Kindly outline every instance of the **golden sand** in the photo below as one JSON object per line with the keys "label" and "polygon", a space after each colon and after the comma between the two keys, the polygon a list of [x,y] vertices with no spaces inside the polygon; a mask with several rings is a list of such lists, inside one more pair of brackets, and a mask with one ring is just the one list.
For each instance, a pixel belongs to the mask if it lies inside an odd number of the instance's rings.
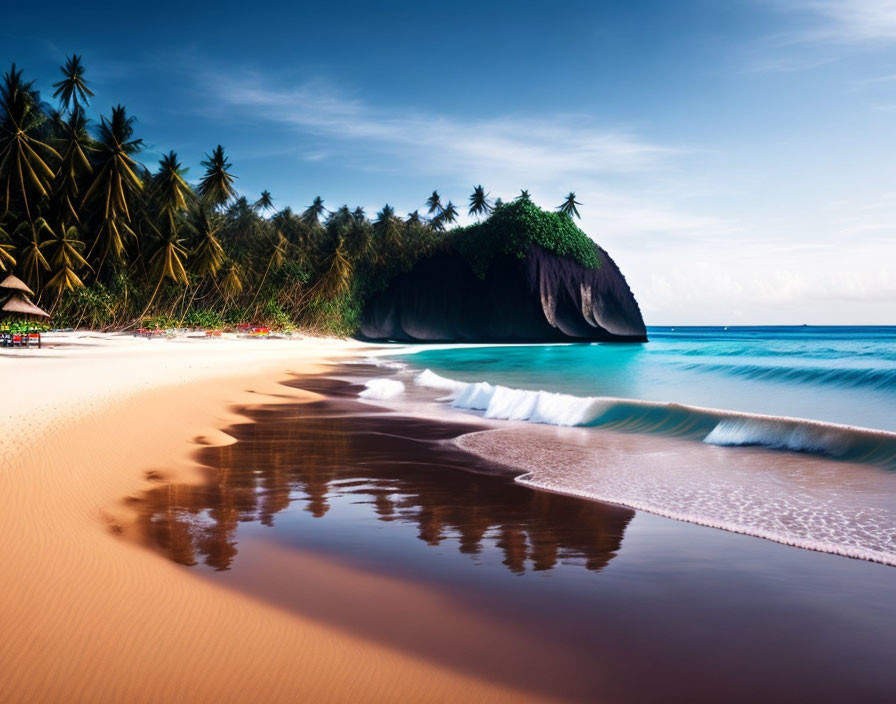
{"label": "golden sand", "polygon": [[299,395],[276,383],[292,373],[313,371],[324,358],[348,355],[358,343],[310,340],[147,341],[101,335],[50,337],[46,348],[0,356],[4,403],[0,416],[0,545],[0,697],[5,702],[94,702],[457,701],[529,701],[534,697],[475,679],[221,588],[122,538],[132,517],[124,498],[152,485],[148,476],[182,479],[199,476],[190,454],[200,444],[229,442],[219,429],[237,420],[228,408],[246,404],[296,400]]}

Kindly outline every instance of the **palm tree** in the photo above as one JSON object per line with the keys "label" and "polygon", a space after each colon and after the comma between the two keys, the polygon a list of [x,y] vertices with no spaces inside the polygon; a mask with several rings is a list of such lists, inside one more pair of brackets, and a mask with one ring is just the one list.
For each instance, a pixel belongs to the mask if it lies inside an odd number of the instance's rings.
{"label": "palm tree", "polygon": [[345,236],[345,250],[348,257],[353,261],[368,260],[373,253],[372,227],[366,217],[362,208],[358,207],[352,213],[352,221]]}
{"label": "palm tree", "polygon": [[228,265],[224,276],[221,282],[222,291],[226,299],[231,299],[242,291],[243,287],[241,266],[236,262],[231,260]]}
{"label": "palm tree", "polygon": [[19,225],[14,234],[20,236],[24,241],[21,250],[21,256],[22,270],[27,283],[35,290],[39,289],[41,271],[50,271],[50,266],[42,251],[46,243],[41,241],[40,236],[43,230],[49,229],[43,218],[39,218],[33,223],[23,222]]}
{"label": "palm tree", "polygon": [[440,215],[443,209],[440,197],[437,191],[435,189],[426,201],[426,205],[428,206],[428,214],[431,215],[435,214],[436,216]]}
{"label": "palm tree", "polygon": [[529,191],[525,189],[522,189],[519,196],[514,200],[529,202],[531,202],[531,199]]}
{"label": "palm tree", "polygon": [[90,267],[82,254],[84,244],[78,236],[77,227],[60,225],[58,229],[54,232],[50,230],[52,238],[41,246],[52,246],[53,252],[50,260],[55,274],[46,284],[47,288],[56,289],[60,296],[63,291],[83,287],[84,285],[77,272],[81,267]]}
{"label": "palm tree", "polygon": [[347,205],[344,205],[331,213],[327,221],[326,226],[329,231],[333,233],[340,233],[346,231],[354,220],[353,214],[351,210]]}
{"label": "palm tree", "polygon": [[220,225],[213,225],[205,208],[200,205],[194,211],[192,227],[196,234],[195,245],[190,255],[191,273],[200,277],[215,276],[225,261],[225,253],[218,237]]}
{"label": "palm tree", "polygon": [[492,213],[493,207],[486,196],[488,196],[481,184],[474,188],[474,191],[469,200],[470,202],[469,214],[477,216]]}
{"label": "palm tree", "polygon": [[186,171],[179,162],[176,153],[172,151],[160,160],[159,171],[153,179],[153,196],[162,217],[161,241],[150,263],[156,267],[160,281],[166,277],[177,283],[188,284],[184,263],[187,257],[187,251],[179,234],[181,218],[193,194],[184,177]]}
{"label": "palm tree", "polygon": [[378,241],[378,246],[381,263],[387,262],[401,252],[402,241],[401,222],[395,215],[394,210],[390,205],[386,204],[378,214],[373,224],[373,229]]}
{"label": "palm tree", "polygon": [[340,236],[335,247],[324,263],[324,274],[315,286],[317,298],[323,297],[336,298],[348,290],[351,281],[353,270],[353,266],[346,255],[344,241]]}
{"label": "palm tree", "polygon": [[260,197],[253,205],[256,210],[265,211],[274,209],[273,200],[271,194],[268,190],[263,190]]}
{"label": "palm tree", "polygon": [[272,246],[268,267],[269,269],[273,266],[275,268],[281,267],[285,264],[289,247],[289,242],[281,231],[277,229],[276,234],[276,240]]}
{"label": "palm tree", "polygon": [[149,223],[158,240],[155,251],[150,259],[150,266],[156,278],[156,285],[144,310],[140,317],[142,318],[150,308],[163,282],[168,278],[176,284],[189,285],[189,280],[185,265],[188,253],[180,234],[180,227],[183,211],[187,208],[188,200],[192,198],[192,192],[184,179],[185,170],[179,162],[176,153],[172,151],[160,160],[158,173],[153,177],[153,201],[161,216],[161,229]]}
{"label": "palm tree", "polygon": [[0,125],[0,185],[4,192],[4,215],[9,212],[12,195],[20,196],[28,223],[33,221],[29,192],[34,190],[39,197],[47,197],[54,172],[50,164],[59,159],[59,154],[49,145],[38,139],[39,131],[46,118],[39,108],[32,82],[26,83],[22,81],[22,72],[16,70],[15,63],[3,78],[3,84],[0,88],[0,114],[2,118]]}
{"label": "palm tree", "polygon": [[302,220],[308,225],[312,227],[319,227],[321,218],[326,212],[323,199],[317,196],[312,203],[306,209],[302,214]]}
{"label": "palm tree", "polygon": [[254,305],[263,287],[269,273],[272,269],[276,270],[283,266],[286,261],[289,246],[289,242],[280,230],[277,230],[275,239],[272,246],[266,269],[262,278],[256,289],[256,293],[252,300],[252,305]]}
{"label": "palm tree", "polygon": [[187,258],[187,251],[183,244],[183,241],[176,230],[167,230],[167,232],[159,233],[160,239],[156,250],[149,263],[155,271],[157,278],[156,287],[147,306],[148,311],[162,282],[167,278],[176,283],[187,285],[189,281],[185,267],[185,262]]}
{"label": "palm tree", "polygon": [[405,258],[404,264],[412,264],[412,259],[421,257],[436,243],[432,236],[433,230],[427,222],[420,215],[416,209],[408,215],[404,222]]}
{"label": "palm tree", "polygon": [[143,187],[143,182],[136,172],[140,169],[132,156],[142,149],[142,139],[133,139],[135,117],[127,117],[125,106],[119,105],[113,108],[110,119],[102,117],[98,132],[97,151],[99,156],[96,177],[84,197],[82,204],[91,203],[99,221],[99,227],[91,252],[98,246],[103,249],[99,269],[109,256],[119,262],[124,259],[125,235],[135,236],[130,226],[131,217],[129,203]]}
{"label": "palm tree", "polygon": [[93,150],[93,144],[87,131],[88,120],[80,106],[76,104],[69,116],[68,120],[58,119],[56,126],[59,136],[57,145],[61,156],[61,162],[57,173],[54,194],[58,216],[80,222],[77,204],[80,180],[93,171],[87,152]]}
{"label": "palm tree", "polygon": [[444,223],[453,224],[457,220],[458,213],[457,209],[450,200],[445,207],[441,214],[441,218]]}
{"label": "palm tree", "polygon": [[81,57],[74,53],[60,69],[64,75],[64,79],[52,85],[56,90],[52,96],[58,99],[64,111],[81,107],[80,102],[85,108],[89,103],[89,99],[95,94],[88,88],[84,79],[84,68],[81,62]]}
{"label": "palm tree", "polygon": [[198,192],[201,199],[208,205],[214,208],[224,205],[234,197],[235,193],[232,182],[237,178],[230,173],[232,166],[225,155],[223,147],[219,144],[210,154],[206,154],[201,164],[206,170],[205,174],[199,183]]}
{"label": "palm tree", "polygon": [[576,195],[574,192],[570,192],[563,203],[556,209],[571,218],[574,216],[580,219],[580,215],[576,206],[582,204],[576,200]]}
{"label": "palm tree", "polygon": [[159,163],[159,170],[153,180],[153,195],[162,215],[166,217],[170,228],[176,230],[178,217],[185,210],[193,196],[192,191],[184,178],[187,169],[182,167],[175,152],[171,150],[168,155],[163,156]]}

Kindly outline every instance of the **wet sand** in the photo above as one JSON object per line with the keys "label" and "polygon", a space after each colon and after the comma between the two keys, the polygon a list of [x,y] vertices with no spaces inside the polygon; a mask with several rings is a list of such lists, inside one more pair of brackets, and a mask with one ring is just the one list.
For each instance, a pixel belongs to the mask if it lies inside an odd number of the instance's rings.
{"label": "wet sand", "polygon": [[[896,573],[891,567],[808,551],[582,499],[538,491],[513,483],[514,471],[462,451],[451,440],[482,426],[402,416],[354,400],[360,387],[325,377],[304,377],[288,384],[324,396],[310,403],[253,408],[245,412],[247,420],[226,428],[235,444],[199,450],[196,461],[208,468],[205,484],[163,484],[139,496],[136,538],[205,581],[469,677],[569,701],[653,702],[658,701],[889,701],[896,682],[889,655],[896,646],[896,611],[891,598]],[[540,428],[548,445],[552,429]]]}
{"label": "wet sand", "polygon": [[[237,410],[258,404],[301,403],[315,396],[277,383],[292,374],[313,372],[322,360],[356,353],[357,345],[340,341],[145,341],[106,335],[48,336],[44,349],[0,355],[7,404],[0,419],[0,495],[4,496],[0,524],[3,558],[0,564],[0,699],[4,702],[156,702],[359,701],[439,701],[544,701],[505,683],[496,684],[422,658],[221,583],[215,583],[130,540],[141,493],[164,482],[181,487],[205,480],[205,471],[192,455],[198,450],[234,442],[222,429],[246,421]],[[329,572],[327,585],[335,591],[351,589],[352,573]]]}

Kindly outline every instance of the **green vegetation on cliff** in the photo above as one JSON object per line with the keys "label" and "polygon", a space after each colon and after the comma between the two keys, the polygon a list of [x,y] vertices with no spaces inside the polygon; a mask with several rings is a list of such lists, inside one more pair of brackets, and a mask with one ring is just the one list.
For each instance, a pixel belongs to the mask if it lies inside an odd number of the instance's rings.
{"label": "green vegetation on cliff", "polygon": [[524,259],[531,245],[537,245],[554,254],[569,257],[589,268],[598,268],[600,264],[597,251],[592,240],[576,226],[570,217],[561,212],[548,212],[538,207],[527,197],[523,196],[510,203],[497,206],[487,220],[464,228],[457,228],[448,234],[448,244],[460,252],[479,276],[484,277],[493,258],[497,255],[508,255]]}

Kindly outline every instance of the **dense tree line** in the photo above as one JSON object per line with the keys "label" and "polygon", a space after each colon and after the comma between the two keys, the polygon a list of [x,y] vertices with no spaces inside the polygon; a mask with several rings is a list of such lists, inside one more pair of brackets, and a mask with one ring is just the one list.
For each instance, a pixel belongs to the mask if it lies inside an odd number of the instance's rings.
{"label": "dense tree line", "polygon": [[[460,211],[434,191],[426,201],[426,212],[399,216],[388,204],[371,218],[361,208],[344,206],[329,211],[319,196],[301,213],[287,207],[277,212],[268,190],[252,203],[236,191],[232,166],[222,145],[211,150],[201,163],[204,171],[195,187],[186,181],[186,170],[175,152],[163,156],[153,172],[139,160],[145,145],[135,133],[135,118],[120,104],[93,123],[86,113],[92,93],[80,57],[74,54],[61,68],[63,78],[53,85],[55,105],[43,101],[37,89],[14,65],[3,75],[0,96],[0,271],[13,271],[36,291],[40,304],[51,310],[57,323],[98,328],[124,327],[152,320],[164,324],[216,326],[226,322],[254,321],[282,325],[294,324],[332,332],[352,332],[364,295],[442,244]],[[503,203],[491,201],[481,185],[470,195],[469,214],[487,218]],[[569,216],[579,216],[574,193],[558,209]]]}

